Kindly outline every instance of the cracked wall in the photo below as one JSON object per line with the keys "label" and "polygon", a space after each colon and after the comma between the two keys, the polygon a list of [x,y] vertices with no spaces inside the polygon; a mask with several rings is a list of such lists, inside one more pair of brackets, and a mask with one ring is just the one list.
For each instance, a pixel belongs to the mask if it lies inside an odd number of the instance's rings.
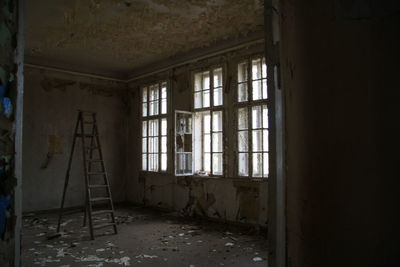
{"label": "cracked wall", "polygon": [[[30,100],[25,102],[24,127],[24,150],[23,161],[24,167],[23,200],[23,212],[42,210],[56,209],[60,207],[63,186],[68,159],[71,148],[73,133],[76,122],[78,109],[97,112],[97,118],[104,159],[109,178],[114,201],[125,201],[125,192],[124,188],[125,178],[125,147],[127,106],[124,101],[126,97],[125,84],[67,74],[27,67],[25,71],[25,97]],[[66,207],[82,206],[84,202],[84,180],[82,164],[82,155],[80,138],[78,139],[72,164],[71,176],[66,199]]]}

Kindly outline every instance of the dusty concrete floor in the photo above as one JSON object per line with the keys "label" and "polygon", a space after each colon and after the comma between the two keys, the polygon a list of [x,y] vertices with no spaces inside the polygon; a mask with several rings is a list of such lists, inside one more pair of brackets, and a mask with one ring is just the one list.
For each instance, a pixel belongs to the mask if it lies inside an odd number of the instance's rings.
{"label": "dusty concrete floor", "polygon": [[211,222],[190,219],[137,207],[127,208],[117,208],[118,235],[111,235],[111,227],[95,231],[99,235],[94,241],[88,240],[88,228],[82,228],[83,213],[77,213],[69,214],[64,217],[64,233],[60,238],[48,239],[55,231],[57,219],[57,214],[40,215],[30,214],[24,217],[22,248],[23,252],[23,266],[54,266],[61,267],[84,266],[92,267],[111,266],[169,266],[173,267],[184,266],[191,267],[210,266],[267,266],[267,247],[265,233],[260,233],[251,228],[246,228]]}

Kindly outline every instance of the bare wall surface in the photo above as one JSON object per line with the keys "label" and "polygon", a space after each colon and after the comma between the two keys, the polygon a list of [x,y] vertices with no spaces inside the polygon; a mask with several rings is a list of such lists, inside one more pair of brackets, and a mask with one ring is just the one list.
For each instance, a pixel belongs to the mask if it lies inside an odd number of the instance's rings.
{"label": "bare wall surface", "polygon": [[[125,146],[127,105],[124,101],[126,92],[124,84],[63,74],[58,72],[45,71],[27,67],[25,73],[25,97],[30,100],[25,102],[24,127],[24,144],[23,211],[33,211],[59,208],[68,160],[73,138],[73,133],[77,118],[77,110],[79,109],[97,112],[97,119],[105,164],[109,178],[114,201],[125,201]],[[71,177],[66,199],[66,207],[73,206],[80,206],[84,204],[84,183],[81,140],[78,138],[72,165]]]}
{"label": "bare wall surface", "polygon": [[400,266],[399,229],[399,174],[400,158],[397,153],[399,145],[398,103],[399,95],[399,30],[400,21],[398,4],[394,1],[282,1],[282,68],[286,93],[287,195],[288,267],[337,266]]}
{"label": "bare wall surface", "polygon": [[[236,100],[236,80],[237,63],[251,55],[263,55],[263,44],[261,44],[185,66],[173,69],[168,72],[145,78],[130,84],[130,94],[131,108],[129,118],[129,149],[126,166],[128,175],[127,184],[127,200],[134,203],[141,203],[153,207],[177,211],[184,215],[208,217],[217,220],[252,224],[267,227],[267,178],[263,181],[251,181],[247,178],[238,178],[234,176],[236,168],[236,153],[234,129],[237,122],[235,116],[235,108],[233,104]],[[191,83],[191,72],[200,68],[210,67],[216,64],[222,64],[225,72],[224,105],[224,156],[225,160],[224,171],[224,177],[194,177],[190,176],[178,177],[174,176],[174,155],[173,151],[174,133],[174,110],[192,111],[193,97]],[[141,172],[141,97],[139,87],[145,84],[158,81],[165,78],[169,83],[168,124],[168,172],[163,174],[159,173]]]}

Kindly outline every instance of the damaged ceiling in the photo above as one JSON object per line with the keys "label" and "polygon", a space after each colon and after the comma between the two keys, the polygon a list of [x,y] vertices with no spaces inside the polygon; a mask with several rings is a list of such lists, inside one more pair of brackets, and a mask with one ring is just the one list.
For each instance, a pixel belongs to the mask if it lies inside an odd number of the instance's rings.
{"label": "damaged ceiling", "polygon": [[72,0],[36,0],[27,2],[26,47],[25,55],[27,63],[101,74],[115,75],[119,73],[128,76],[137,69],[150,64],[182,55],[196,49],[204,49],[219,44],[241,39],[250,36],[258,36],[263,27],[263,11],[262,0]]}

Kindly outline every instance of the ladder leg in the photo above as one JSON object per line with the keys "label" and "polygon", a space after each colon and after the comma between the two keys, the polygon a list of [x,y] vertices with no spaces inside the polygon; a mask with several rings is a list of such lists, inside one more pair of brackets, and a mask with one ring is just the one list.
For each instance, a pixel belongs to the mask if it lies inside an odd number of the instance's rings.
{"label": "ladder leg", "polygon": [[78,129],[79,121],[81,117],[80,113],[78,113],[78,115],[77,122],[75,127],[72,145],[69,158],[68,163],[64,185],[62,198],[61,205],[59,212],[59,215],[57,227],[57,232],[60,232],[61,220],[62,219],[64,206],[66,193],[70,175],[70,171],[72,162],[72,157],[73,157],[76,140],[76,133]]}

